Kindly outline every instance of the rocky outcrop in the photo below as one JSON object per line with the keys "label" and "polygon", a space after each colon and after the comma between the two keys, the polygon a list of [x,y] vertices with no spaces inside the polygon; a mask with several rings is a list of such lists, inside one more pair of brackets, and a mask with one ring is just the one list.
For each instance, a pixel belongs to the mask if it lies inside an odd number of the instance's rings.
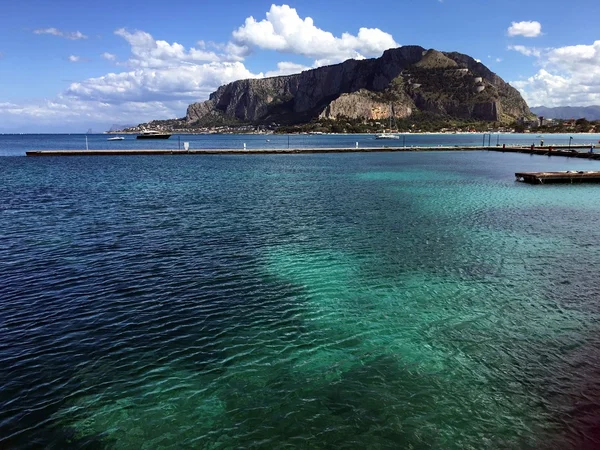
{"label": "rocky outcrop", "polygon": [[191,104],[185,117],[188,124],[209,125],[218,122],[253,123],[304,123],[316,117],[333,118],[342,117],[377,119],[389,116],[391,110],[396,117],[405,117],[417,110],[453,117],[504,122],[531,115],[527,105],[518,92],[481,63],[464,54],[426,50],[418,46],[406,46],[386,51],[380,58],[357,61],[351,59],[343,63],[306,71],[294,75],[270,78],[241,80],[222,86],[205,102]]}
{"label": "rocky outcrop", "polygon": [[426,52],[421,60],[417,62],[414,66],[418,68],[433,69],[445,69],[458,68],[457,62],[451,59],[445,55],[441,52],[431,49]]}
{"label": "rocky outcrop", "polygon": [[407,100],[408,101],[396,101],[386,102],[380,97],[369,91],[363,90],[354,93],[342,94],[336,99],[329,103],[321,113],[318,118],[336,119],[341,118],[361,118],[377,120],[387,118],[391,116],[401,119],[411,115],[415,104]]}

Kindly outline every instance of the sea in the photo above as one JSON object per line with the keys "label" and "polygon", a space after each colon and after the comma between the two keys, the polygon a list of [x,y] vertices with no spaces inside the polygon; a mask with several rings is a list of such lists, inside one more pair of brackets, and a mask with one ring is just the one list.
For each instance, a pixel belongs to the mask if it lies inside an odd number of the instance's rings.
{"label": "sea", "polygon": [[[493,147],[505,145],[562,145],[586,145],[581,151],[589,151],[592,144],[600,148],[600,134],[525,134],[475,133],[453,134],[444,133],[434,134],[405,133],[397,135],[398,139],[377,140],[375,134],[191,134],[173,135],[167,140],[137,140],[136,135],[128,134],[0,134],[0,156],[25,156],[25,151],[36,150],[98,150],[169,149],[183,149],[186,142],[190,149],[254,149],[351,148],[369,148],[425,146],[435,147],[442,146],[472,146]],[[109,137],[122,136],[124,140],[108,141]]]}
{"label": "sea", "polygon": [[[600,170],[600,160],[481,151],[381,152],[321,154],[99,156],[27,158],[25,150],[85,148],[86,135],[1,135],[0,140],[0,340],[0,449],[280,449],[284,448],[395,449],[594,449],[600,447],[600,186],[592,184],[531,185],[515,182],[515,171]],[[174,148],[188,141],[191,148],[287,147],[321,147],[384,145],[367,135],[181,135],[165,141],[106,141],[107,135],[87,135],[87,148]],[[491,145],[544,139],[547,144],[598,142],[599,135],[490,135]],[[406,145],[461,145],[482,143],[483,135],[407,135]]]}

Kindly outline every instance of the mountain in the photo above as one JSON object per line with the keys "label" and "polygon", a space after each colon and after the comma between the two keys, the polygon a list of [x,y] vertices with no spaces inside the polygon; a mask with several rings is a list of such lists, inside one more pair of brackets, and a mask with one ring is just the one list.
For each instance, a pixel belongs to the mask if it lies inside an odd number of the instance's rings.
{"label": "mountain", "polygon": [[547,118],[564,119],[575,119],[584,118],[588,120],[600,120],[600,106],[574,107],[567,106],[563,107],[548,107],[540,106],[538,107],[532,107],[531,110],[534,114]]}
{"label": "mountain", "polygon": [[335,119],[343,117],[347,118],[380,119],[389,117],[404,118],[416,112],[424,112],[442,117],[508,123],[523,117],[531,118],[532,114],[519,92],[482,64],[469,56],[454,52],[442,52],[417,46],[404,46],[386,51],[377,59],[351,60],[338,64],[305,71],[298,74],[270,78],[239,80],[220,87],[204,102],[191,104],[187,110],[185,121],[187,126],[210,126],[232,124],[301,124],[316,118]]}
{"label": "mountain", "polygon": [[116,132],[124,130],[131,127],[133,127],[136,125],[128,125],[112,124],[112,125],[108,131],[109,132]]}

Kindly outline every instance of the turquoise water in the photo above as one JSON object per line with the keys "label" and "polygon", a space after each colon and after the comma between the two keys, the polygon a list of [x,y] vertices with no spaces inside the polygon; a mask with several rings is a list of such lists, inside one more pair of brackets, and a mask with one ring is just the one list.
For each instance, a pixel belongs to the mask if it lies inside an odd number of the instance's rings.
{"label": "turquoise water", "polygon": [[598,187],[594,185],[531,186],[514,182],[514,172],[534,170],[600,170],[598,161],[487,152],[306,155],[54,158],[3,158],[0,173],[0,272],[0,448],[414,448],[596,448],[600,443],[600,307],[600,264]]}
{"label": "turquoise water", "polygon": [[528,146],[532,144],[539,145],[543,139],[545,145],[595,145],[600,148],[600,134],[550,134],[546,135],[524,134],[485,134],[468,133],[464,134],[407,134],[400,135],[400,139],[391,141],[387,140],[377,140],[373,134],[303,135],[255,135],[245,134],[173,135],[167,140],[137,140],[135,135],[122,135],[126,139],[119,141],[106,141],[111,135],[97,134],[93,135],[75,134],[71,135],[59,134],[20,135],[11,134],[0,135],[0,156],[24,156],[27,150],[82,150],[88,148],[92,150],[114,149],[118,150],[141,149],[184,149],[184,142],[188,142],[190,149],[243,149],[245,144],[248,150],[259,149],[304,148],[353,148],[358,144],[359,148],[380,148],[394,146],[452,146],[479,145],[483,146],[522,145]]}

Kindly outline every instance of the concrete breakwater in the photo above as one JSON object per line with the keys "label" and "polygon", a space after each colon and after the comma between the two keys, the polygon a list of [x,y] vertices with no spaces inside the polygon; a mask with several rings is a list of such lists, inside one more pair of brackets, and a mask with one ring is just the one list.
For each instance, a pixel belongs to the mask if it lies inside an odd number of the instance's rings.
{"label": "concrete breakwater", "polygon": [[532,154],[546,156],[555,156],[572,157],[588,159],[600,159],[600,153],[595,153],[596,149],[591,147],[590,145],[581,145],[573,146],[568,147],[546,146],[548,147],[501,147],[485,148],[488,150],[503,152]]}
{"label": "concrete breakwater", "polygon": [[587,145],[555,146],[549,147],[504,146],[489,147],[478,145],[476,146],[399,146],[365,147],[323,148],[299,148],[257,149],[145,149],[103,150],[35,150],[27,151],[25,155],[34,157],[47,156],[111,156],[156,155],[204,155],[227,154],[288,154],[311,153],[336,153],[359,152],[416,152],[439,151],[479,151],[483,150],[557,156],[562,156],[600,159],[600,154],[584,152],[591,147]]}

